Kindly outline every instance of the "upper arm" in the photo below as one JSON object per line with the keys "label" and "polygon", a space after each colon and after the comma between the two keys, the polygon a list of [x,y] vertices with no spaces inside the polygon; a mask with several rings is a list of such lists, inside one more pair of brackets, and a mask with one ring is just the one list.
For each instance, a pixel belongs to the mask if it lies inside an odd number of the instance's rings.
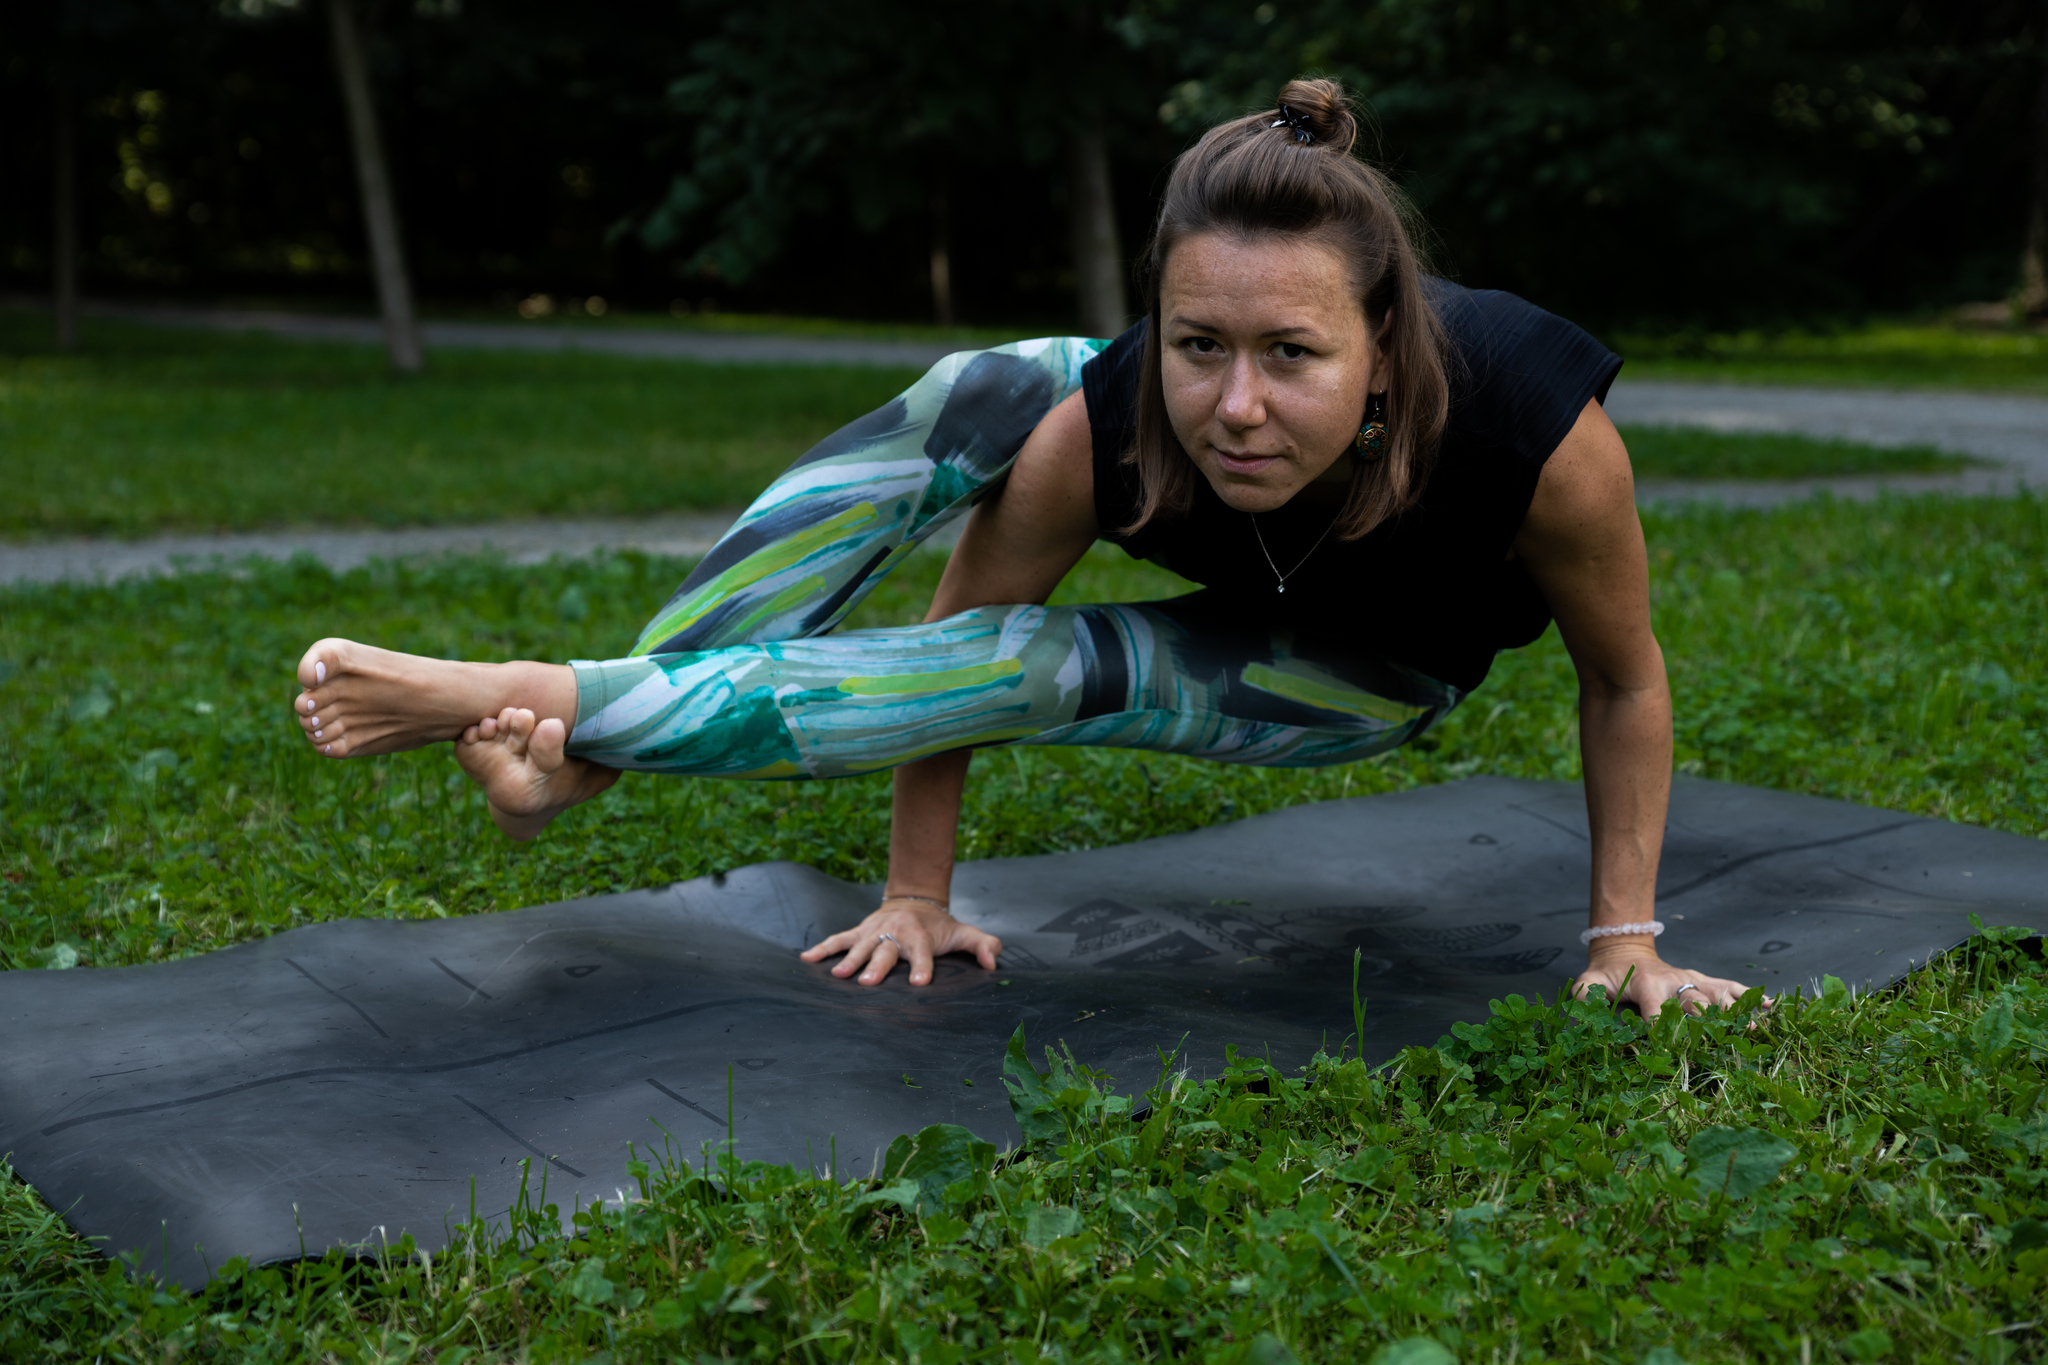
{"label": "upper arm", "polygon": [[1633,477],[1625,445],[1597,401],[1588,401],[1568,435],[1546,463],[1514,546],[1549,605],[1580,674],[1619,688],[1633,689],[1660,685],[1663,679],[1662,658],[1651,630],[1646,547],[1635,503]]}
{"label": "upper arm", "polygon": [[1083,393],[1078,390],[1048,412],[1024,443],[1001,490],[975,506],[949,560],[927,619],[934,620],[982,605],[1043,602],[1099,535],[1094,502],[1092,437]]}

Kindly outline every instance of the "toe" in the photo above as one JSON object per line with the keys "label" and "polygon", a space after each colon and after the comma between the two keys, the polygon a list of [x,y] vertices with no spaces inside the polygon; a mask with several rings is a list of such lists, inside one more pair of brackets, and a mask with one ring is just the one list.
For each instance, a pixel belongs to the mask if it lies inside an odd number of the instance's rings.
{"label": "toe", "polygon": [[497,718],[499,727],[511,751],[522,758],[527,754],[535,727],[534,712],[521,708],[506,708]]}
{"label": "toe", "polygon": [[541,771],[551,773],[561,768],[565,761],[566,728],[560,719],[552,717],[537,723],[533,729],[528,747],[530,756]]}
{"label": "toe", "polygon": [[340,671],[348,642],[338,638],[330,637],[315,642],[303,655],[297,670],[298,681],[307,689],[318,687]]}

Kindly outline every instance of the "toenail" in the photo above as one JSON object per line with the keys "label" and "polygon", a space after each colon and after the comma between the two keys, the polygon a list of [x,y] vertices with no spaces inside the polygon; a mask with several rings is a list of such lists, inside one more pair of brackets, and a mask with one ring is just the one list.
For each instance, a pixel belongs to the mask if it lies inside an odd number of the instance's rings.
{"label": "toenail", "polygon": [[331,744],[323,744],[321,747],[323,753],[328,753],[331,749]]}
{"label": "toenail", "polygon": [[316,729],[314,733],[316,739],[320,739],[324,738],[324,730]]}
{"label": "toenail", "polygon": [[326,672],[326,668],[324,662],[320,661],[316,661],[316,682],[324,683]]}

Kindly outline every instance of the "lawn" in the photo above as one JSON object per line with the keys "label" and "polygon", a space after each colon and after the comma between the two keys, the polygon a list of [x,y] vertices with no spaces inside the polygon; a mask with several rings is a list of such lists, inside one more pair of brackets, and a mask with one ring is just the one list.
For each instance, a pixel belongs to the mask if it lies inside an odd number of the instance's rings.
{"label": "lawn", "polygon": [[[1168,1081],[1143,1124],[1063,1080],[1032,1153],[997,1170],[959,1134],[931,1133],[898,1166],[924,1185],[840,1188],[786,1171],[650,1172],[647,1203],[587,1216],[577,1235],[476,1242],[438,1260],[231,1274],[195,1300],[157,1296],[101,1272],[27,1190],[5,1186],[1,1348],[20,1358],[468,1358],[655,1358],[1319,1360],[1425,1334],[1381,1365],[1549,1356],[1611,1360],[2019,1358],[2039,1355],[2048,1259],[2048,1193],[2043,1192],[2048,997],[2032,961],[1997,955],[1927,973],[1901,994],[1783,1006],[1752,1031],[1719,1020],[1676,1026],[1510,1000],[1488,1021],[1377,1073],[1331,1059],[1306,1076],[1268,1076],[1258,1064],[1200,1086]],[[751,785],[629,776],[529,847],[503,845],[443,750],[348,765],[317,761],[293,735],[290,668],[305,640],[333,631],[442,655],[563,657],[622,648],[683,570],[674,562],[619,556],[522,570],[472,558],[333,574],[309,563],[105,586],[16,589],[0,595],[0,956],[8,966],[130,963],[194,953],[317,919],[470,913],[653,883],[783,857],[858,879],[880,875],[886,779]],[[1657,513],[1649,517],[1658,622],[1678,698],[1678,760],[1683,770],[2048,836],[2047,504],[2024,498]],[[1315,800],[1489,773],[1568,778],[1577,772],[1571,671],[1553,636],[1511,657],[1438,731],[1410,750],[1342,768],[1286,773],[1098,751],[983,755],[968,792],[962,854],[969,858],[1105,845]],[[1098,550],[1061,591],[1065,599],[1154,596],[1172,581]],[[938,563],[925,555],[874,596],[857,625],[902,620],[920,610]]]}
{"label": "lawn", "polygon": [[11,492],[0,512],[0,537],[231,530],[283,525],[466,523],[516,517],[642,515],[682,509],[744,505],[770,478],[819,438],[898,392],[915,374],[871,367],[719,366],[574,354],[442,352],[418,379],[393,378],[376,349],[90,321],[78,356],[48,354],[43,318],[0,310],[0,475]]}
{"label": "lawn", "polygon": [[[0,506],[0,539],[237,530],[296,525],[467,523],[515,517],[629,516],[744,505],[771,476],[817,439],[896,394],[915,373],[884,368],[723,366],[576,354],[436,351],[424,376],[394,378],[376,349],[87,320],[84,351],[72,357],[49,353],[45,318],[0,309],[0,477],[11,494]],[[1643,478],[1784,478],[1945,470],[1966,463],[1921,446],[1896,450],[1800,437],[1631,428],[1626,434]]]}
{"label": "lawn", "polygon": [[[304,920],[356,913],[467,913],[648,884],[786,856],[859,880],[881,875],[886,778],[757,785],[625,776],[613,793],[530,847],[504,848],[444,751],[340,765],[315,760],[286,716],[296,658],[313,637],[339,633],[434,656],[561,658],[621,652],[684,571],[679,562],[626,555],[519,570],[472,558],[333,574],[310,563],[116,584],[0,592],[0,756],[6,780],[0,795],[0,962],[28,966],[62,939],[95,965],[201,950]],[[2035,761],[2048,735],[2048,640],[2037,608],[2048,595],[2048,504],[2027,500],[1793,506],[1766,514],[1696,511],[1650,517],[1657,618],[1679,701],[1678,763],[1688,771],[1937,815],[2039,836],[2048,834],[2048,770]],[[1487,684],[1419,747],[1343,769],[1270,770],[1081,750],[1070,768],[1020,750],[979,763],[963,829],[963,857],[1019,854],[1124,841],[1325,797],[1388,790],[1485,771],[1544,778],[1576,774],[1573,676],[1555,636],[1501,660]],[[1177,580],[1099,546],[1062,590],[1062,599],[1134,599],[1175,592]],[[864,605],[855,626],[909,619],[922,612],[941,560],[931,552],[916,557]]]}
{"label": "lawn", "polygon": [[1701,428],[1620,425],[1637,478],[1644,480],[1777,480],[1904,474],[1951,473],[1983,465],[1983,461],[1922,445],[1879,447],[1852,441],[1773,433],[1725,433]]}
{"label": "lawn", "polygon": [[1627,374],[1634,378],[1838,387],[1949,388],[2048,393],[2048,332],[1964,329],[1925,323],[1880,323],[1829,330],[1716,334],[1622,335],[1609,339],[1628,362]]}

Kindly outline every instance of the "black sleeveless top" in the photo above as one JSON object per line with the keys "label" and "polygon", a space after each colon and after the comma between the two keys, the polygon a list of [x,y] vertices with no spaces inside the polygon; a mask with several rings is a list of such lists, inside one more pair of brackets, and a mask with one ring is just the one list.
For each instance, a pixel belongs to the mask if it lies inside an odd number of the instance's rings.
{"label": "black sleeveless top", "polygon": [[1189,513],[1122,537],[1113,529],[1133,521],[1140,500],[1136,471],[1121,459],[1134,440],[1138,383],[1148,323],[1141,321],[1083,368],[1083,386],[1092,434],[1096,511],[1103,538],[1207,588],[1204,606],[1238,622],[1283,625],[1321,638],[1342,640],[1468,692],[1484,680],[1496,651],[1535,641],[1550,623],[1550,610],[1519,561],[1506,558],[1530,504],[1542,466],[1569,432],[1589,398],[1603,401],[1622,361],[1579,327],[1505,292],[1475,291],[1432,278],[1426,288],[1451,340],[1449,420],[1432,474],[1417,505],[1356,541],[1328,537],[1297,572],[1292,571],[1329,524],[1331,507],[1297,500],[1259,519],[1273,562],[1290,575],[1282,595],[1247,515],[1228,507],[1202,478]]}

